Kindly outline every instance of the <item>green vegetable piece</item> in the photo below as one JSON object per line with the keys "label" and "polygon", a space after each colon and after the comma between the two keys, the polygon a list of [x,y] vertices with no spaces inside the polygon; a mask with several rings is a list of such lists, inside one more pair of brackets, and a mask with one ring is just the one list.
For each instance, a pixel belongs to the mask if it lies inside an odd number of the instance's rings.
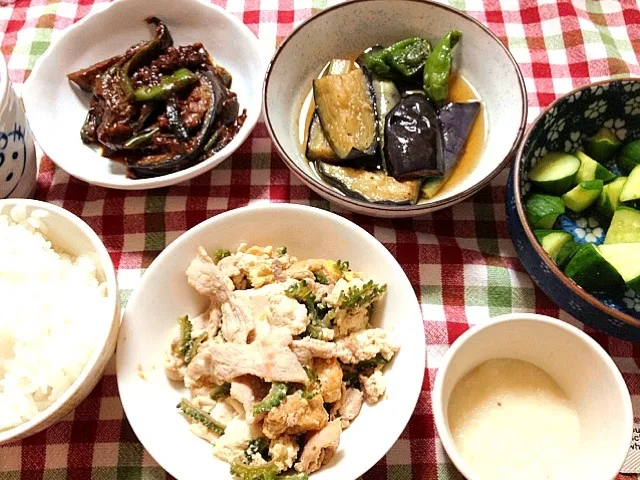
{"label": "green vegetable piece", "polygon": [[152,16],[145,19],[146,23],[155,25],[156,29],[154,38],[140,46],[129,60],[123,66],[120,61],[112,68],[123,90],[129,97],[133,97],[134,91],[131,76],[140,66],[150,62],[168,48],[173,45],[173,40],[169,31],[165,24],[158,18]]}
{"label": "green vegetable piece", "polygon": [[318,377],[316,372],[311,368],[307,366],[303,366],[303,368],[306,372],[307,376],[311,383],[317,383],[318,381]]}
{"label": "green vegetable piece", "polygon": [[295,473],[291,474],[284,474],[276,476],[276,480],[308,480],[309,478],[308,474],[302,473]]}
{"label": "green vegetable piece", "polygon": [[553,225],[560,214],[565,214],[565,207],[561,198],[554,196],[534,193],[526,200],[525,204],[527,219],[533,228],[552,229]]}
{"label": "green vegetable piece", "polygon": [[138,149],[146,146],[152,143],[153,137],[161,130],[157,127],[146,130],[138,135],[131,138],[124,143],[123,146],[124,149]]}
{"label": "green vegetable piece", "polygon": [[245,455],[248,465],[252,463],[255,457],[259,456],[265,459],[268,454],[269,443],[266,439],[261,437],[250,441],[248,446],[245,451]]}
{"label": "green vegetable piece", "polygon": [[625,174],[629,174],[636,166],[640,164],[640,140],[636,140],[625,144],[621,150],[616,161],[618,166]]}
{"label": "green vegetable piece", "polygon": [[386,365],[390,362],[386,359],[380,354],[377,354],[374,358],[357,363],[357,367],[358,371],[361,371]]}
{"label": "green vegetable piece", "polygon": [[180,327],[180,340],[178,348],[178,352],[184,357],[187,353],[190,347],[191,342],[192,326],[191,322],[187,314],[178,318],[178,322]]}
{"label": "green vegetable piece", "polygon": [[237,477],[241,480],[277,480],[278,474],[280,470],[272,461],[262,465],[249,465],[238,462],[231,463],[231,474]]}
{"label": "green vegetable piece", "polygon": [[214,420],[209,414],[193,405],[188,400],[183,398],[177,406],[182,412],[186,416],[198,422],[213,432],[219,435],[224,435],[225,427]]}
{"label": "green vegetable piece", "polygon": [[626,243],[624,244],[616,244],[602,245],[598,247],[600,253],[617,271],[623,279],[629,288],[640,294],[640,263],[629,260],[640,258],[640,243]]}
{"label": "green vegetable piece", "polygon": [[305,305],[310,319],[310,324],[307,329],[307,333],[313,338],[319,339],[323,339],[322,328],[331,328],[331,321],[335,315],[328,307],[316,303],[316,299],[312,292],[310,287],[305,280],[301,280],[285,290],[285,294],[290,297]]}
{"label": "green vegetable piece", "polygon": [[150,86],[143,86],[138,88],[133,92],[134,100],[140,102],[155,100],[165,100],[171,94],[182,90],[198,81],[198,76],[186,68],[180,68],[170,75],[162,77],[158,85]]}
{"label": "green vegetable piece", "polygon": [[579,151],[575,155],[581,160],[581,165],[576,177],[576,184],[586,181],[597,179],[602,180],[605,184],[615,179],[617,176],[592,158],[583,152]]}
{"label": "green vegetable piece", "polygon": [[559,195],[565,193],[573,187],[575,178],[581,166],[581,162],[576,156],[562,152],[549,152],[537,161],[536,165],[529,171],[529,179],[547,193]]}
{"label": "green vegetable piece", "polygon": [[223,385],[213,388],[210,394],[210,398],[213,400],[218,401],[228,397],[230,394],[230,387],[231,387],[230,383],[224,383]]}
{"label": "green vegetable piece", "polygon": [[193,359],[197,353],[197,351],[201,343],[206,339],[207,335],[206,333],[202,333],[202,334],[195,338],[190,341],[186,350],[184,356],[185,363],[189,364]]}
{"label": "green vegetable piece", "polygon": [[566,207],[577,213],[585,210],[598,199],[603,189],[603,184],[602,180],[591,180],[589,181],[584,181],[562,196],[562,199]]}
{"label": "green vegetable piece", "polygon": [[282,246],[277,249],[277,253],[280,255],[285,255],[287,252],[288,251],[286,246]]}
{"label": "green vegetable piece", "polygon": [[604,244],[636,243],[640,242],[640,211],[630,207],[620,206],[616,210],[613,216],[610,227],[607,232]]}
{"label": "green vegetable piece", "polygon": [[314,370],[307,366],[303,366],[303,370],[304,369],[307,375],[311,385],[315,385],[317,387],[313,390],[309,391],[301,391],[302,397],[306,399],[310,399],[314,397],[322,392],[322,387],[317,375]]}
{"label": "green vegetable piece", "polygon": [[217,143],[220,136],[226,127],[225,125],[222,125],[215,130],[207,142],[204,149],[205,153],[209,153],[212,149],[213,150]]}
{"label": "green vegetable piece", "polygon": [[319,283],[323,284],[324,285],[329,285],[330,282],[324,273],[320,271],[318,271],[314,273],[315,280]]}
{"label": "green vegetable piece", "polygon": [[579,285],[588,290],[595,290],[600,291],[618,288],[624,284],[623,280],[616,270],[600,253],[596,246],[592,244],[585,244],[576,252],[565,268],[565,274]]}
{"label": "green vegetable piece", "polygon": [[627,202],[636,200],[640,199],[640,165],[637,165],[631,172],[623,188],[619,198],[619,202]]}
{"label": "green vegetable piece", "polygon": [[308,303],[312,296],[315,302],[315,298],[312,293],[311,287],[307,284],[305,280],[302,280],[291,286],[286,289],[285,294],[289,297],[294,299],[301,303]]}
{"label": "green vegetable piece", "polygon": [[571,234],[563,231],[538,229],[533,232],[543,248],[552,259],[555,262],[560,251],[565,244],[573,238]]}
{"label": "green vegetable piece", "polygon": [[350,265],[349,261],[342,261],[339,259],[336,261],[336,265],[339,270],[344,273],[350,270]]}
{"label": "green vegetable piece", "polygon": [[213,262],[217,265],[221,259],[222,260],[224,258],[229,257],[231,254],[229,250],[225,249],[219,249],[214,252],[213,258]]}
{"label": "green vegetable piece", "polygon": [[370,54],[365,57],[365,64],[368,69],[382,77],[388,78],[393,77],[398,74],[404,77],[409,77],[416,74],[425,64],[431,52],[431,46],[429,42],[422,38],[416,37],[403,40],[392,45],[380,51]]}
{"label": "green vegetable piece", "polygon": [[377,285],[371,280],[370,280],[361,287],[352,287],[345,291],[341,292],[337,302],[339,307],[347,311],[355,311],[372,303],[382,296],[386,290],[386,285]]}
{"label": "green vegetable piece", "polygon": [[452,64],[452,50],[460,40],[462,36],[461,32],[456,30],[452,30],[440,40],[427,60],[424,69],[424,89],[427,95],[435,102],[442,102],[447,99],[448,91],[448,80],[450,75]]}
{"label": "green vegetable piece", "polygon": [[559,251],[556,256],[555,262],[559,268],[564,269],[573,257],[577,251],[581,248],[581,245],[573,240],[570,240],[564,244]]}
{"label": "green vegetable piece", "polygon": [[604,217],[611,218],[618,207],[620,203],[619,198],[622,191],[627,180],[627,177],[617,177],[616,179],[604,186],[602,191],[595,206],[597,212]]}
{"label": "green vegetable piece", "polygon": [[598,162],[605,162],[613,158],[621,143],[613,131],[603,127],[592,137],[586,139],[583,143],[586,153]]}
{"label": "green vegetable piece", "polygon": [[280,405],[287,394],[288,386],[286,383],[277,382],[273,382],[269,392],[265,398],[260,402],[254,405],[253,412],[255,416],[261,413],[266,413]]}

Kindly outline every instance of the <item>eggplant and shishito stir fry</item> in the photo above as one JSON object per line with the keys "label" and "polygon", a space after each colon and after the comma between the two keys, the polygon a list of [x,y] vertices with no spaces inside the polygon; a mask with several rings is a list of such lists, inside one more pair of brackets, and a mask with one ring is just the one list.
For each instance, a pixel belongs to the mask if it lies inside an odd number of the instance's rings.
{"label": "eggplant and shishito stir fry", "polygon": [[360,55],[355,62],[343,59],[332,60],[321,77],[313,81],[313,97],[315,108],[308,131],[306,146],[306,158],[313,162],[320,175],[347,195],[365,201],[387,204],[416,204],[419,200],[432,198],[447,180],[461,157],[467,139],[480,109],[480,102],[448,103],[448,88],[452,67],[452,51],[461,38],[460,31],[451,31],[433,47],[425,38],[409,38],[387,47],[373,46]]}
{"label": "eggplant and shishito stir fry", "polygon": [[201,43],[175,47],[169,29],[159,18],[149,17],[145,21],[156,28],[153,40],[136,44],[123,53],[68,75],[69,80],[83,90],[92,94],[88,114],[80,132],[83,143],[102,146],[103,156],[123,161],[128,166],[128,177],[145,178],[165,175],[191,167],[224,147],[237,134],[246,116],[245,112],[240,113],[236,94],[230,90],[232,79],[230,74],[215,62]]}

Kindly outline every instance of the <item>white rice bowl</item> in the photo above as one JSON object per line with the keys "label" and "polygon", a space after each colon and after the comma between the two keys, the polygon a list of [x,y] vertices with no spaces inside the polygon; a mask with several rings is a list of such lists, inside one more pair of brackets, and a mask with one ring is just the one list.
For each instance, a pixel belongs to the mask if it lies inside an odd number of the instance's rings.
{"label": "white rice bowl", "polygon": [[[89,363],[96,363],[95,356],[107,352],[107,361],[112,349],[105,345],[105,339],[113,335],[114,300],[102,278],[101,266],[95,263],[105,261],[93,252],[80,248],[81,255],[71,255],[50,238],[50,222],[58,227],[52,238],[63,238],[66,244],[87,244],[87,239],[78,238],[80,233],[69,230],[60,231],[60,219],[50,217],[51,212],[36,207],[40,202],[27,201],[34,207],[28,212],[23,203],[0,203],[0,444],[4,435],[13,433],[9,429],[28,427],[25,422],[47,423],[40,413],[59,400],[56,410],[63,406],[71,393],[71,387],[80,376],[87,377],[83,372]],[[106,362],[101,360],[97,377],[88,381],[95,384]],[[76,405],[91,390],[87,390],[73,399]]]}

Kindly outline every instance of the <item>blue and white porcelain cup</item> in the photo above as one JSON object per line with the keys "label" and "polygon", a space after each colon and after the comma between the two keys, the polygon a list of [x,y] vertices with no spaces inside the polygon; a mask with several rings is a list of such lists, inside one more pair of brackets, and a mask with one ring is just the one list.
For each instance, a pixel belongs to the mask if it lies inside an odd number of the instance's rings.
{"label": "blue and white porcelain cup", "polygon": [[36,155],[33,137],[28,125],[24,109],[8,78],[8,70],[4,57],[0,53],[0,199],[7,198],[25,198],[30,197],[34,194],[36,185],[37,167]]}

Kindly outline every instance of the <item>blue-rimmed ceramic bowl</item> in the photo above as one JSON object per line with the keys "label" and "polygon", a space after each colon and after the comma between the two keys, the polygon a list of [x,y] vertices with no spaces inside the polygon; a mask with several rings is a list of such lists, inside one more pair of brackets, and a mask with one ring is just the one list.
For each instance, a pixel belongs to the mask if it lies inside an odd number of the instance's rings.
{"label": "blue-rimmed ceramic bowl", "polygon": [[[555,101],[541,114],[530,128],[517,154],[508,184],[506,210],[509,231],[521,261],[532,278],[545,294],[563,309],[584,323],[594,328],[627,340],[640,341],[640,295],[625,289],[610,294],[591,294],[577,285],[562,272],[542,249],[526,219],[523,199],[529,190],[528,172],[540,157],[549,151],[561,151],[572,152],[581,146],[583,139],[593,135],[603,126],[610,128],[622,141],[640,138],[640,79],[623,79],[598,82],[573,91]],[[560,217],[560,227],[572,234],[577,242],[601,244],[606,233],[606,224],[596,217],[587,215],[565,216]],[[613,165],[606,165],[614,171],[618,168]]]}

